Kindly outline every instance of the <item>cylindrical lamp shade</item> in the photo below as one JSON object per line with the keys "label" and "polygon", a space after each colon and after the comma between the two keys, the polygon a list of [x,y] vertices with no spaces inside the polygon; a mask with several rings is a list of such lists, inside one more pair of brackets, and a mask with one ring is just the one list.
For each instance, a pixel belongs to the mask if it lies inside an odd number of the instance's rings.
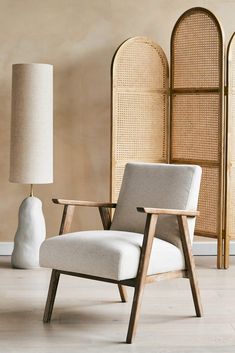
{"label": "cylindrical lamp shade", "polygon": [[13,64],[12,85],[12,109],[11,132],[10,174],[10,182],[29,184],[41,184],[53,182],[53,66],[48,64]]}

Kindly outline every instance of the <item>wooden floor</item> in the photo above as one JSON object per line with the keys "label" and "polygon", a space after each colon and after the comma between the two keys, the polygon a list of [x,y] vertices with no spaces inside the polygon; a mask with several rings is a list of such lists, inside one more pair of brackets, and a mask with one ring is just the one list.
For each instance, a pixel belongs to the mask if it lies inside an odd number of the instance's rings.
{"label": "wooden floor", "polygon": [[[145,291],[140,321],[135,342],[131,345],[123,344],[126,334],[130,310],[130,303],[119,303],[119,295],[116,286],[72,277],[62,277],[58,291],[53,318],[51,324],[43,324],[42,319],[50,272],[44,269],[32,270],[14,270],[10,268],[8,257],[0,257],[0,353],[91,353],[120,353],[125,352],[140,353],[226,353],[235,352],[235,256],[231,260],[231,266],[229,270],[215,270],[215,257],[196,257],[197,270],[204,309],[204,318],[194,318],[194,310],[188,281],[184,279],[179,279],[148,285]],[[128,289],[128,293],[132,297],[132,289]]]}

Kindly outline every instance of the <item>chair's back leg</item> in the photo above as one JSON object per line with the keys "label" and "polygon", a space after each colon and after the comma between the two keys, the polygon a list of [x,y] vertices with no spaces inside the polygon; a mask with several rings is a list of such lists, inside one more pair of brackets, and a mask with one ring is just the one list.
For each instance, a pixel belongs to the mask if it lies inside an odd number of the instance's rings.
{"label": "chair's back leg", "polygon": [[118,285],[119,292],[122,302],[126,302],[128,301],[128,297],[126,289],[123,285],[119,284]]}
{"label": "chair's back leg", "polygon": [[50,283],[48,293],[45,309],[44,313],[43,322],[46,323],[50,322],[54,304],[55,299],[58,285],[59,280],[60,276],[60,272],[58,270],[54,270],[54,268],[52,271]]}
{"label": "chair's back leg", "polygon": [[136,283],[133,301],[131,313],[128,330],[126,342],[131,344],[136,331],[138,319],[139,318],[140,310],[144,289],[146,278],[150,257],[152,246],[153,240],[155,233],[156,226],[158,215],[152,215],[148,214],[145,229],[143,242],[141,250],[139,265],[136,281]]}
{"label": "chair's back leg", "polygon": [[200,317],[204,314],[203,313],[200,295],[195,269],[195,265],[193,256],[192,251],[192,249],[188,227],[187,217],[185,216],[178,216],[178,222],[181,235],[183,249],[185,260],[186,268],[188,273],[188,277],[189,277],[192,294],[195,307],[196,314],[199,318]]}

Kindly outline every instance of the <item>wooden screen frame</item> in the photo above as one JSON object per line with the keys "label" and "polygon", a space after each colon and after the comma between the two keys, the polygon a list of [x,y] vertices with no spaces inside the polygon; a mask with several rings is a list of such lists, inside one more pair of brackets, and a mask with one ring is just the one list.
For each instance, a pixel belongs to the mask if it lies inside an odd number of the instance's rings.
{"label": "wooden screen frame", "polygon": [[[232,87],[232,70],[235,71],[235,62],[232,61],[232,46],[235,46],[235,31],[230,38],[227,49],[226,62],[226,78],[227,86],[225,91],[226,97],[226,170],[225,168],[226,173],[225,180],[226,180],[225,195],[226,204],[225,213],[225,233],[224,256],[224,267],[227,268],[229,267],[230,239],[235,239],[235,230],[234,233],[231,230],[231,217],[234,212],[232,205],[231,190],[232,178],[231,174],[233,161],[232,162],[231,151],[235,146],[231,146],[234,144],[233,139],[232,132],[233,115],[235,119],[235,111],[232,110],[232,105],[233,91],[235,95],[235,87]],[[234,69],[232,69],[232,64],[234,67]],[[235,54],[235,47],[234,49],[233,49]]]}

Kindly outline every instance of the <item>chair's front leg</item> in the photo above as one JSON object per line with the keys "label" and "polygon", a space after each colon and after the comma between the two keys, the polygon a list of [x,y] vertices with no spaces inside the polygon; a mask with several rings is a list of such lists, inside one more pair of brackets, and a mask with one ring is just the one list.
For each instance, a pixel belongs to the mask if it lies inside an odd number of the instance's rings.
{"label": "chair's front leg", "polygon": [[136,330],[138,321],[143,294],[146,278],[149,263],[151,252],[153,240],[155,233],[157,220],[158,216],[156,215],[148,214],[145,227],[143,243],[142,245],[139,264],[138,271],[136,279],[136,283],[131,313],[128,330],[126,341],[128,343],[132,343]]}
{"label": "chair's front leg", "polygon": [[[47,299],[45,308],[44,313],[43,322],[48,323],[46,322],[50,322],[51,317],[53,309],[59,280],[60,274],[60,272],[54,269],[53,268],[51,275],[50,285],[49,286]],[[71,205],[65,205],[64,208],[61,222],[59,234],[61,235],[69,232],[74,214],[75,206]]]}
{"label": "chair's front leg", "polygon": [[55,299],[58,285],[59,280],[60,276],[60,272],[56,270],[53,269],[52,271],[50,283],[48,293],[45,309],[44,313],[43,322],[46,323],[50,322],[54,304]]}
{"label": "chair's front leg", "polygon": [[192,249],[189,232],[188,225],[187,217],[185,216],[178,216],[178,222],[180,231],[184,255],[185,258],[186,268],[188,272],[190,283],[193,298],[195,307],[196,315],[200,318],[203,314],[202,306],[201,302],[199,289],[196,276],[194,258],[193,259]]}

